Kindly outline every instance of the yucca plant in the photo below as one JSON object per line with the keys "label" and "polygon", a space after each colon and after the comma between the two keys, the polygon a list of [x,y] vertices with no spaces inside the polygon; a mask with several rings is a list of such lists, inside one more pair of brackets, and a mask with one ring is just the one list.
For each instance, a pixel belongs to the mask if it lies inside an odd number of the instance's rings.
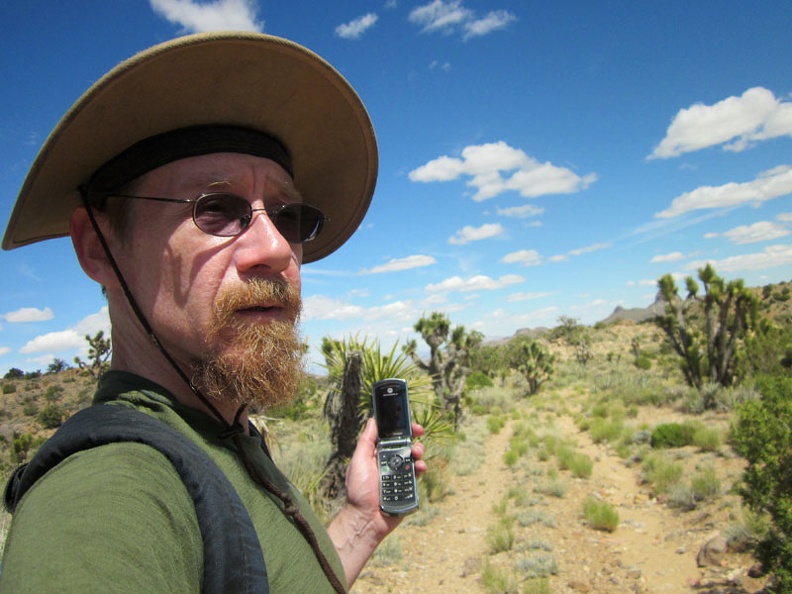
{"label": "yucca plant", "polygon": [[346,466],[354,451],[358,435],[365,421],[371,414],[372,405],[371,401],[372,387],[378,380],[397,377],[407,380],[414,421],[425,427],[424,441],[451,434],[452,426],[442,416],[434,399],[430,381],[414,364],[409,356],[399,349],[398,342],[394,344],[390,351],[383,354],[378,340],[359,339],[355,336],[342,341],[324,337],[322,347],[331,387],[325,400],[324,414],[330,425],[332,451],[328,464],[328,470],[323,484],[326,494],[331,498],[343,493]]}

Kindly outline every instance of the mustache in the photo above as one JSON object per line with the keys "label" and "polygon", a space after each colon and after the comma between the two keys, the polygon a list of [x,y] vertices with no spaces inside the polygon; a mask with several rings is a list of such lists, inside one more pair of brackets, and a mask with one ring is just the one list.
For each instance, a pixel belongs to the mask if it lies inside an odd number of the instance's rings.
{"label": "mustache", "polygon": [[245,309],[279,307],[284,309],[290,319],[296,321],[300,316],[302,309],[302,302],[300,293],[296,288],[282,280],[262,279],[253,279],[241,285],[226,289],[218,297],[215,306],[215,324],[219,326],[225,325],[236,311]]}

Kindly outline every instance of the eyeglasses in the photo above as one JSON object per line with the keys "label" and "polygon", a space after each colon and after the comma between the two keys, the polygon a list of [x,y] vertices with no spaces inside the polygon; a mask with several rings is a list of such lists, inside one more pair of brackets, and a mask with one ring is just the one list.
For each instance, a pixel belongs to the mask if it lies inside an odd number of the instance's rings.
{"label": "eyeglasses", "polygon": [[255,212],[266,212],[276,229],[289,243],[298,244],[309,242],[317,237],[328,218],[317,208],[303,203],[292,203],[256,209],[243,197],[230,193],[206,193],[194,199],[182,199],[116,194],[107,194],[106,197],[114,197],[175,203],[193,204],[192,218],[195,224],[200,230],[210,235],[222,237],[231,237],[240,235],[250,226]]}

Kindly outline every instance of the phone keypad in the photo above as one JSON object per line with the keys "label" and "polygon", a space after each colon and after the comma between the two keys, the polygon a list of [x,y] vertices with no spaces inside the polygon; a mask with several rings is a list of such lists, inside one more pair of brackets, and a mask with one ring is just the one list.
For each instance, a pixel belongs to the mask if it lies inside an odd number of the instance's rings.
{"label": "phone keypad", "polygon": [[379,455],[381,484],[381,496],[383,503],[391,503],[400,504],[415,501],[415,485],[411,456],[404,457],[396,453],[383,451]]}

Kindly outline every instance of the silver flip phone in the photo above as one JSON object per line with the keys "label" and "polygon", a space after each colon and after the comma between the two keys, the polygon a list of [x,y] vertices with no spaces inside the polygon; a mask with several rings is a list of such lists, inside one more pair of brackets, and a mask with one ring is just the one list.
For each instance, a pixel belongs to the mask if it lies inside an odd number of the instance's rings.
{"label": "silver flip phone", "polygon": [[373,387],[373,410],[378,430],[378,457],[380,484],[380,506],[383,512],[390,515],[400,515],[410,513],[418,508],[418,493],[411,449],[412,443],[412,424],[407,384],[404,379],[390,378],[376,382]]}

